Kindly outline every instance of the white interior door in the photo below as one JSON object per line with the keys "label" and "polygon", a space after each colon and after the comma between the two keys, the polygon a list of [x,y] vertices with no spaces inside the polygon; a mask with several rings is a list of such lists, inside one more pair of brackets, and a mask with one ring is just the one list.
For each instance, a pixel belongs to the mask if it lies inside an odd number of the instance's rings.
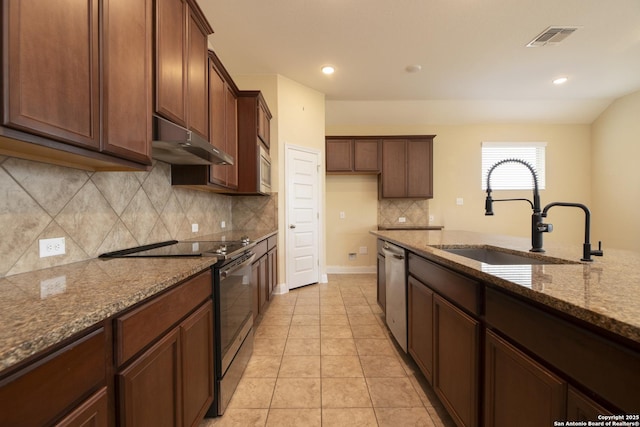
{"label": "white interior door", "polygon": [[289,289],[319,282],[319,213],[320,200],[319,187],[319,153],[299,147],[287,146],[286,151],[286,166],[285,170],[287,187],[286,205],[287,219],[287,240],[286,259],[287,283]]}

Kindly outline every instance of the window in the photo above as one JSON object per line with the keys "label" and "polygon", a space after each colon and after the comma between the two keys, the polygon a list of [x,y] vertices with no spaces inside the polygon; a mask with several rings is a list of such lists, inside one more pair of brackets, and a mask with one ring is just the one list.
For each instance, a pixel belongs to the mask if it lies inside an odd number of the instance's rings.
{"label": "window", "polygon": [[[498,161],[508,159],[517,159],[527,161],[537,173],[539,189],[545,189],[545,154],[546,142],[482,142],[482,189],[486,190],[488,170]],[[491,190],[517,190],[533,188],[533,178],[528,168],[521,164],[514,162],[502,164],[491,173]]]}

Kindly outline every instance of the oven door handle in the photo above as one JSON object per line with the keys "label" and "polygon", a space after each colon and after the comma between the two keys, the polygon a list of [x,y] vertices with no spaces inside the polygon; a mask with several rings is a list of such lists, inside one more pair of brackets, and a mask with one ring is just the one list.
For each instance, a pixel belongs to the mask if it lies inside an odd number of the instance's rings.
{"label": "oven door handle", "polygon": [[251,256],[241,263],[233,266],[227,269],[220,272],[220,278],[223,279],[227,278],[229,276],[234,272],[245,267],[250,264],[254,261],[256,255],[252,254]]}

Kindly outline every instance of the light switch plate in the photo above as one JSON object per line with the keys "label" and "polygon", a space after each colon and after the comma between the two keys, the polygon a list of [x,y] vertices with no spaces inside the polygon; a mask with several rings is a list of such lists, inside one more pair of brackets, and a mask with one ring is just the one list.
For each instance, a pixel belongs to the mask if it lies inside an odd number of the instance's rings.
{"label": "light switch plate", "polygon": [[197,223],[193,223],[195,224],[192,224],[192,232],[198,232],[199,228],[199,225]]}

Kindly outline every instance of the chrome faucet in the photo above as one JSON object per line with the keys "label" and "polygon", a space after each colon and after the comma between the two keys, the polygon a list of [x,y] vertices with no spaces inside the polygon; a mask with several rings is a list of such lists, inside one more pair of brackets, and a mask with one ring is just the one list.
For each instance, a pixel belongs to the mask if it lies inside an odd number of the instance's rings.
{"label": "chrome faucet", "polygon": [[[544,252],[543,245],[543,232],[551,232],[553,228],[551,224],[544,224],[541,219],[540,197],[539,195],[537,174],[532,166],[528,162],[518,159],[504,159],[496,163],[488,170],[487,177],[487,195],[485,203],[485,215],[490,216],[494,215],[492,205],[494,201],[527,201],[531,206],[533,211],[531,219],[531,239],[532,245],[531,252]],[[522,198],[500,199],[493,200],[491,196],[490,178],[493,171],[499,166],[506,163],[519,163],[527,167],[530,171],[533,177],[534,184],[533,195],[533,202],[528,199]]]}
{"label": "chrome faucet", "polygon": [[[490,216],[494,215],[492,205],[494,201],[527,201],[531,206],[533,211],[531,221],[531,236],[532,245],[531,252],[545,252],[543,248],[543,233],[553,231],[553,225],[543,223],[542,218],[545,218],[549,209],[554,206],[563,206],[576,207],[582,209],[585,213],[585,240],[583,244],[583,256],[580,261],[592,262],[591,256],[603,256],[600,241],[597,250],[592,250],[590,242],[590,210],[584,205],[579,203],[557,202],[548,203],[541,212],[537,175],[534,169],[528,162],[518,159],[504,159],[496,163],[488,170],[487,177],[487,195],[485,203],[485,215]],[[499,199],[493,200],[491,196],[490,178],[492,173],[495,168],[506,163],[519,163],[527,167],[532,174],[534,183],[533,194],[533,202],[528,199],[522,198]]]}
{"label": "chrome faucet", "polygon": [[598,250],[591,250],[590,235],[590,211],[584,204],[563,202],[553,202],[545,206],[541,214],[542,217],[546,217],[548,210],[552,207],[557,206],[576,207],[582,209],[585,214],[585,234],[583,246],[583,256],[580,260],[589,262],[593,261],[591,256],[603,256],[603,252],[601,246],[601,241],[598,242]]}

